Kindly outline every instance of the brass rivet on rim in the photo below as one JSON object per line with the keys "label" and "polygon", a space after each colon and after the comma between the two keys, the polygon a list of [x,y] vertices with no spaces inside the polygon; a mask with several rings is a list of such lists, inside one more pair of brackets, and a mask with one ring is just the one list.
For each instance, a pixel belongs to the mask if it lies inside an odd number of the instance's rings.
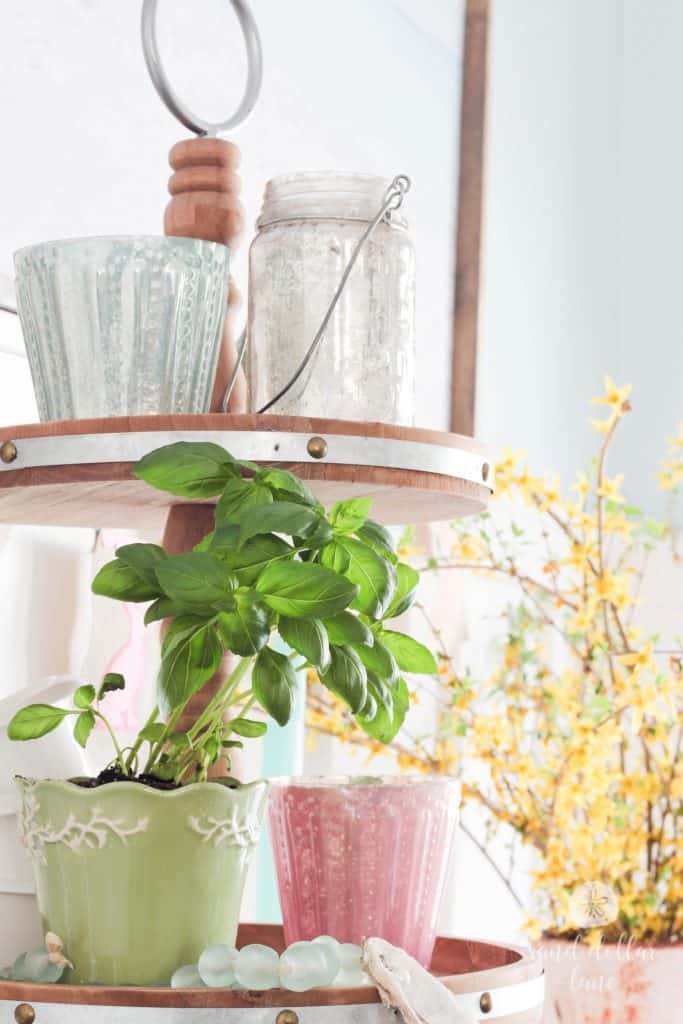
{"label": "brass rivet on rim", "polygon": [[3,463],[9,464],[16,460],[18,453],[16,445],[11,441],[5,441],[0,447],[0,458]]}
{"label": "brass rivet on rim", "polygon": [[328,445],[326,440],[318,435],[310,438],[307,444],[307,451],[312,458],[321,459],[326,456],[328,449]]}
{"label": "brass rivet on rim", "polygon": [[485,483],[488,479],[490,471],[490,466],[488,462],[484,462],[482,468],[482,478]]}
{"label": "brass rivet on rim", "polygon": [[299,1018],[297,1013],[290,1009],[286,1009],[279,1012],[276,1018],[276,1024],[299,1024]]}
{"label": "brass rivet on rim", "polygon": [[22,1003],[15,1008],[14,1017],[17,1024],[33,1024],[36,1018],[35,1010],[29,1003]]}
{"label": "brass rivet on rim", "polygon": [[481,995],[479,1003],[480,1008],[483,1013],[490,1013],[492,1009],[492,998],[490,992],[485,992]]}

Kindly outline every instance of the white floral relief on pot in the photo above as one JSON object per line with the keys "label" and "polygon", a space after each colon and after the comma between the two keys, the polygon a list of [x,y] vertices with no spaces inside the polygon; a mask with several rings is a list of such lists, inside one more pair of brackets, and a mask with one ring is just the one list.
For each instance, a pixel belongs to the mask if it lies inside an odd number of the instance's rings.
{"label": "white floral relief on pot", "polygon": [[99,808],[93,808],[88,822],[80,822],[71,813],[61,829],[55,829],[50,822],[40,823],[37,819],[40,809],[40,805],[35,793],[27,792],[23,796],[21,820],[21,839],[30,856],[46,864],[45,846],[53,844],[62,844],[78,854],[83,848],[95,850],[103,850],[111,836],[115,836],[125,845],[129,837],[146,832],[149,824],[149,818],[140,818],[136,824],[129,826],[121,819],[113,819],[105,817]]}
{"label": "white floral relief on pot", "polygon": [[258,818],[254,816],[242,816],[238,810],[234,809],[229,818],[221,819],[210,817],[204,819],[190,817],[188,823],[191,830],[202,837],[202,842],[211,843],[216,847],[223,844],[234,846],[249,846],[257,844],[259,840],[261,827]]}

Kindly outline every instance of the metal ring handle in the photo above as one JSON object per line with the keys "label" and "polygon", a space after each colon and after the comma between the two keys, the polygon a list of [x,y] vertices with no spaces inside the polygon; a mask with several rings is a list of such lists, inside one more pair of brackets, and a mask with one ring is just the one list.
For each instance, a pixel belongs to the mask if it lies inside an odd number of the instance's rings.
{"label": "metal ring handle", "polygon": [[218,123],[209,122],[198,116],[184,104],[172,89],[163,67],[157,43],[156,28],[156,19],[158,0],[143,0],[141,27],[143,50],[148,71],[158,94],[171,113],[186,127],[200,136],[212,136],[231,130],[245,120],[252,110],[258,98],[261,89],[263,66],[261,40],[255,20],[245,0],[230,0],[238,19],[244,36],[248,66],[247,81],[242,99],[235,112],[225,121]]}

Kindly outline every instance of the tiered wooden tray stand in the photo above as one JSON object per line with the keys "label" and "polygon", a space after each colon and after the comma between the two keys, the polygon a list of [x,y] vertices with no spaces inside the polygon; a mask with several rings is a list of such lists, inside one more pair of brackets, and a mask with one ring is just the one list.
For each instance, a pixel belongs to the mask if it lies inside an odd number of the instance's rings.
{"label": "tiered wooden tray stand", "polygon": [[[373,516],[386,524],[441,521],[484,510],[490,497],[492,472],[487,452],[472,439],[430,430],[346,421],[245,413],[245,380],[239,372],[227,414],[220,412],[224,390],[236,361],[233,317],[240,295],[231,283],[229,309],[210,414],[149,416],[45,423],[0,428],[0,523],[164,530],[164,545],[172,552],[188,550],[211,528],[212,504],[175,499],[140,482],[130,469],[146,452],[175,441],[209,440],[219,443],[239,459],[291,469],[307,481],[325,505],[353,495],[373,497]],[[0,1024],[92,1024],[258,1024],[389,1024],[396,1017],[381,1005],[374,987],[318,990],[300,994],[278,989],[266,992],[51,986],[0,982]],[[239,200],[238,149],[230,143],[202,138],[177,144],[171,151],[170,201],[165,216],[165,233],[208,239],[235,247],[245,217]],[[519,949],[444,937],[437,941],[432,968],[455,993],[466,993],[473,1012],[504,1024],[536,1024],[541,1018],[542,970],[536,959]],[[282,950],[284,943],[281,927],[242,925],[237,943],[262,942]],[[187,706],[190,718],[199,714],[212,683]]]}

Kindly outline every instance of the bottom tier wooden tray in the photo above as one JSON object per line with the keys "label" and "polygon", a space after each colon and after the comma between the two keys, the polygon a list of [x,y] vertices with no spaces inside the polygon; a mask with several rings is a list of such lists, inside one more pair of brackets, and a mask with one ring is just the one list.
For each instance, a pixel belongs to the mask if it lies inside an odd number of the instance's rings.
{"label": "bottom tier wooden tray", "polygon": [[[0,1023],[16,1021],[20,1024],[111,1024],[397,1024],[397,1015],[382,1006],[375,987],[317,989],[300,993],[277,989],[264,992],[217,989],[185,990],[26,984],[0,981]],[[495,1020],[499,1024],[537,1024],[541,1021],[544,984],[542,964],[532,952],[517,947],[442,936],[436,942],[431,969],[460,998],[463,1008],[481,1021]],[[242,924],[238,936],[238,946],[260,942],[282,951],[285,942],[281,926]]]}

